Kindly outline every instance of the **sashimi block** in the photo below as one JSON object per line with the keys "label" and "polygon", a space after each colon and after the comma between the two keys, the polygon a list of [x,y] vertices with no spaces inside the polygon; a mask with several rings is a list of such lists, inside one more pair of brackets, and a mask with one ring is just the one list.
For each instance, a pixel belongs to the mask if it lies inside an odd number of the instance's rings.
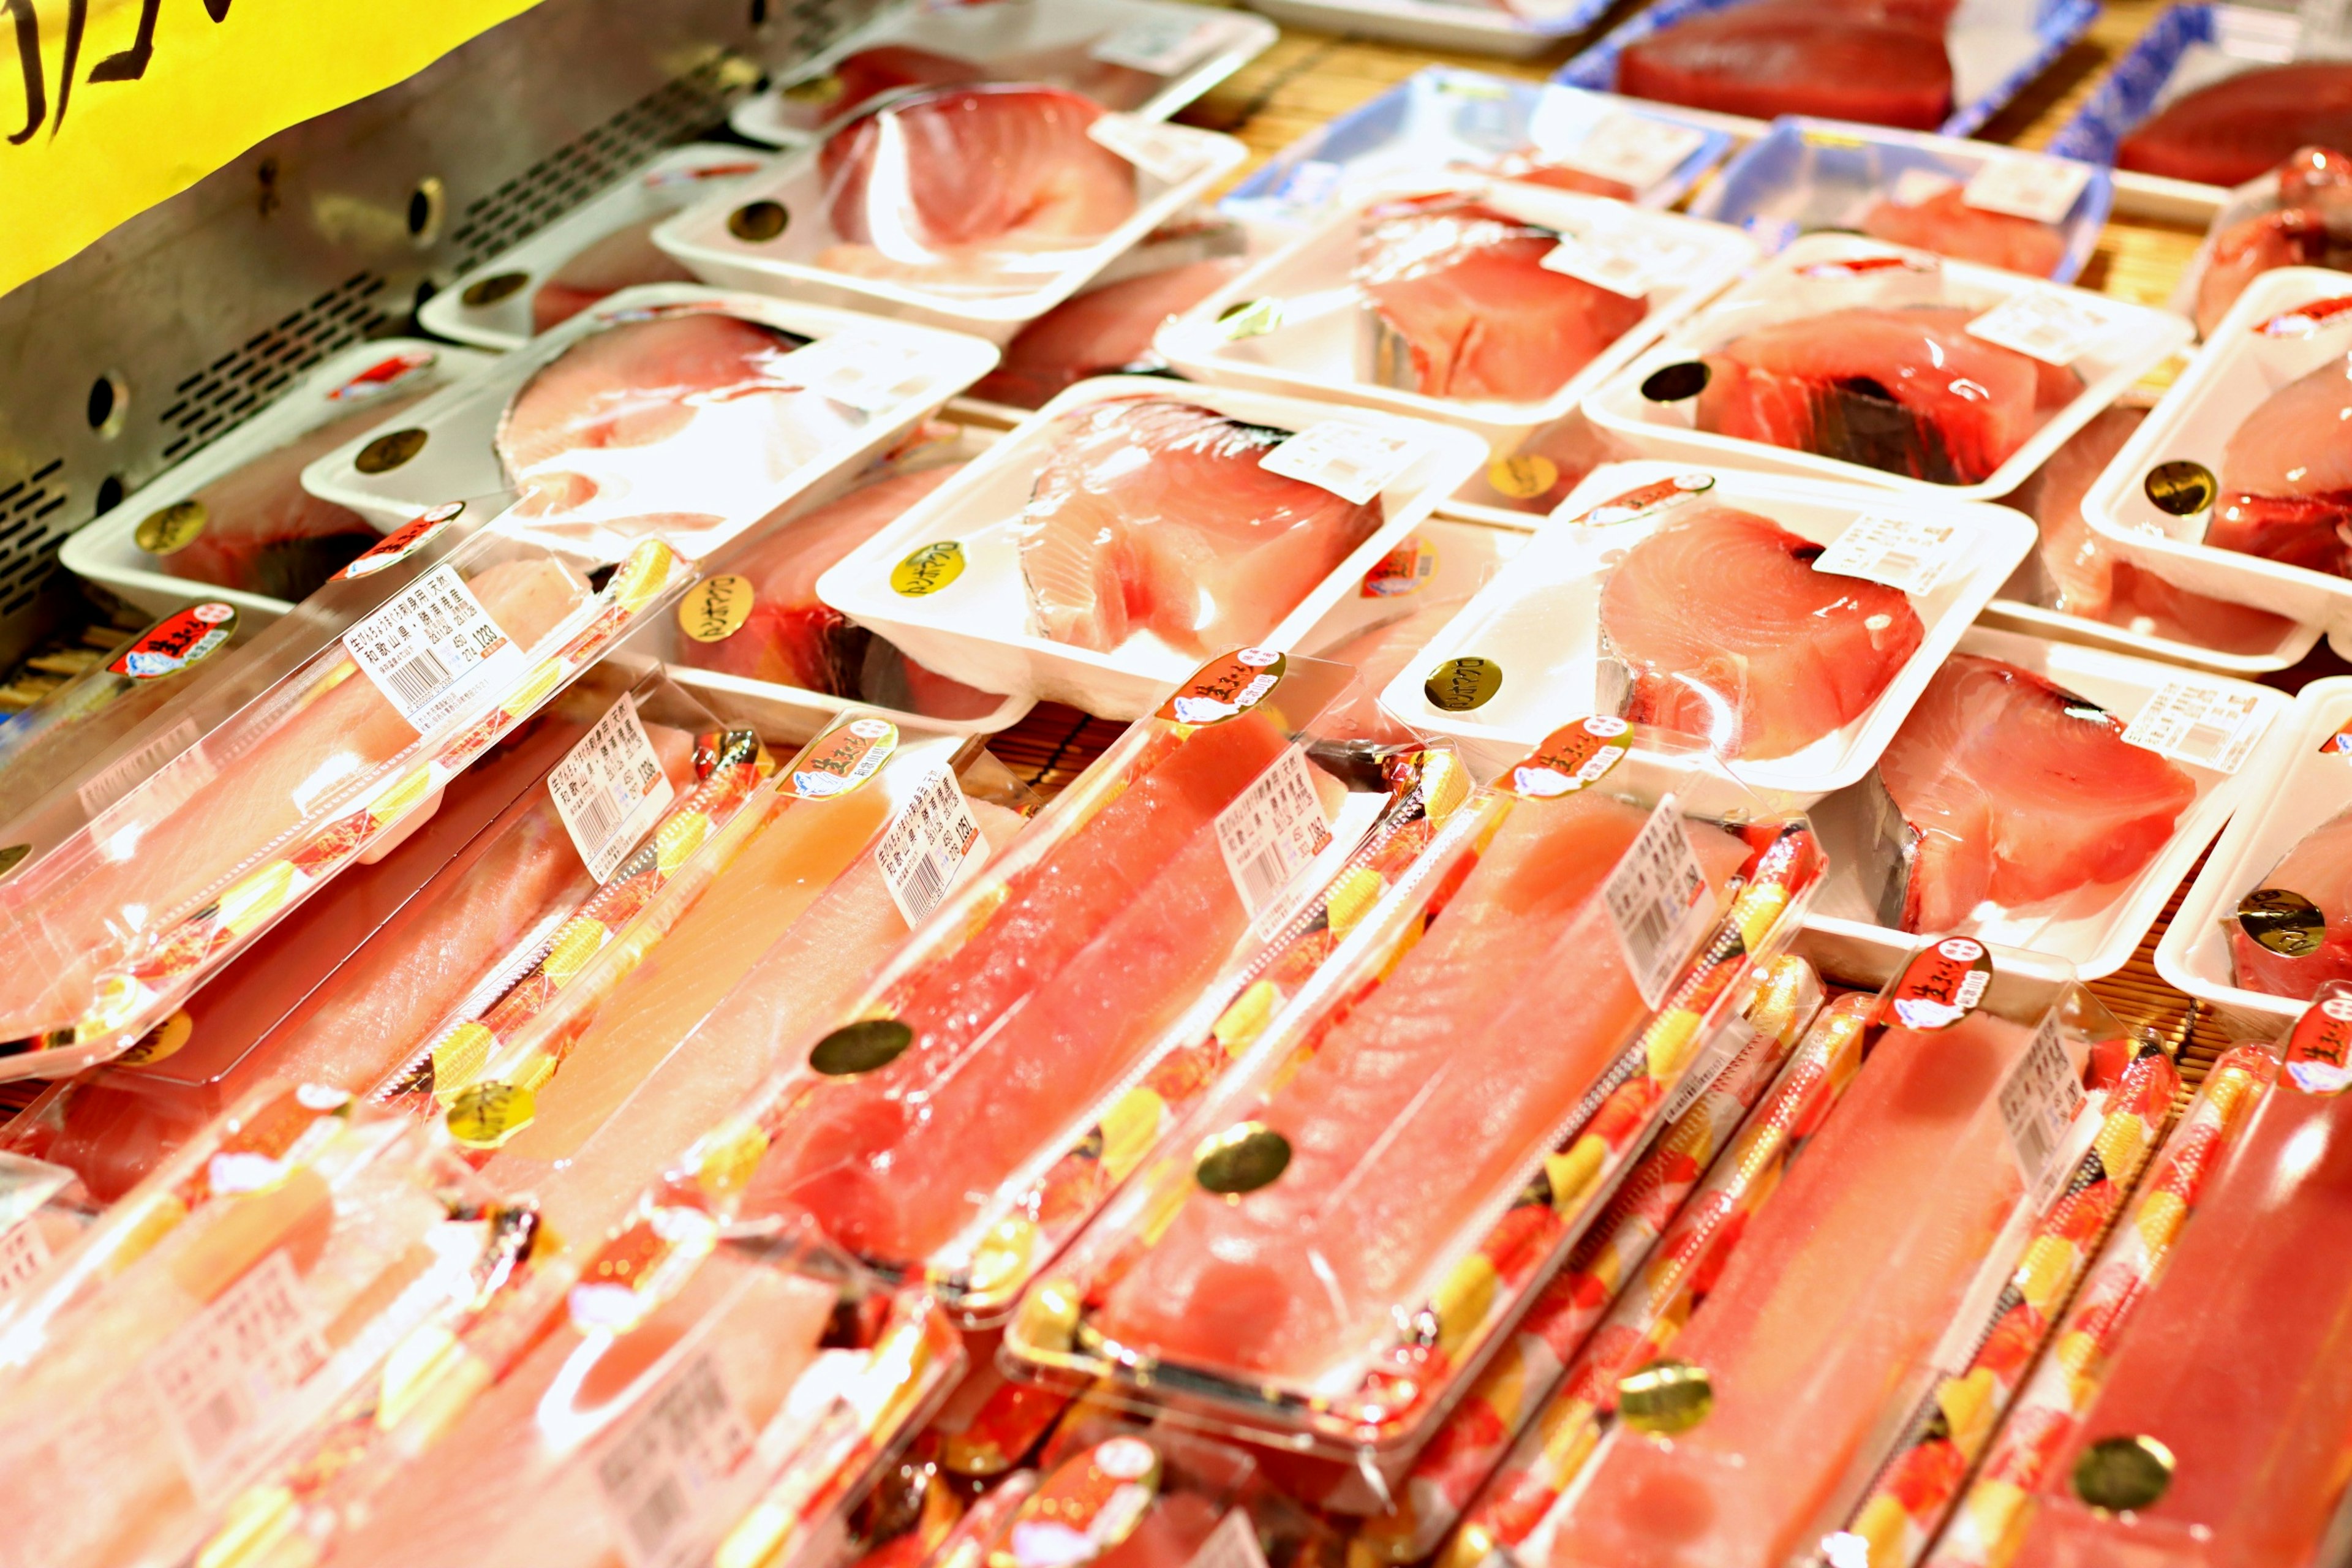
{"label": "sashimi block", "polygon": [[1434,397],[1528,402],[1547,398],[1647,315],[1647,303],[1541,265],[1560,243],[1560,236],[1458,197],[1373,209],[1360,244],[1355,277],[1368,301],[1372,380]]}
{"label": "sashimi block", "polygon": [[1984,904],[2013,910],[2135,877],[2169,841],[2176,821],[2197,797],[2196,781],[2158,752],[2124,742],[2124,721],[2025,669],[1991,658],[1957,653],[1938,669],[1880,762],[1880,775],[1916,838],[1902,929],[1916,931],[1963,931],[1982,916]]}
{"label": "sashimi block", "polygon": [[1793,754],[1853,721],[1876,700],[1922,642],[1925,628],[1906,594],[1879,583],[1813,570],[1822,548],[1764,518],[1726,506],[1700,505],[1675,515],[1624,554],[1601,591],[1599,618],[1606,653],[1623,663],[1632,678],[1629,719],[1697,737],[1724,756],[1765,759]]}
{"label": "sashimi block", "polygon": [[544,332],[612,294],[639,284],[696,281],[693,272],[652,243],[652,230],[671,215],[660,213],[614,230],[572,255],[541,284],[531,300],[532,331]]}
{"label": "sashimi block", "polygon": [[2049,365],[1967,333],[1975,309],[1935,305],[1903,308],[1855,307],[1762,327],[1706,356],[1709,377],[1696,405],[1697,428],[1816,454],[1936,483],[1971,485],[1989,477],[2083,386],[2073,370]]}
{"label": "sashimi block", "polygon": [[998,367],[974,386],[971,395],[1018,407],[1037,409],[1068,385],[1095,375],[1161,369],[1165,363],[1153,353],[1153,341],[1160,328],[1229,282],[1246,263],[1242,257],[1227,257],[1180,264],[1100,285],[1077,294],[1024,327],[1006,347]]}
{"label": "sashimi block", "polygon": [[1963,188],[1955,184],[1921,202],[1907,205],[1891,197],[1875,203],[1862,216],[1861,230],[1871,237],[1967,261],[2042,278],[2053,276],[2068,248],[2063,232],[2051,224],[1969,205]]}
{"label": "sashimi block", "polygon": [[2352,810],[2346,810],[2314,827],[2263,876],[2260,888],[2294,892],[2312,901],[2325,922],[2317,950],[2291,957],[2256,942],[2234,923],[2229,936],[2235,984],[2249,990],[2307,1000],[2321,984],[2333,980],[2352,982]]}
{"label": "sashimi block", "polygon": [[[1237,1196],[1195,1191],[1091,1315],[1091,1327],[1123,1352],[1255,1383],[1266,1377],[1310,1384],[1342,1374],[1378,1346],[1433,1288],[1433,1272],[1526,1173],[1648,1013],[1623,959],[1601,887],[1644,826],[1648,813],[1596,791],[1514,806],[1494,840],[1418,943],[1253,1119],[1288,1141],[1288,1163],[1273,1182]],[[1720,829],[1695,822],[1687,826],[1705,874],[1717,888],[1747,859],[1747,846]]]}
{"label": "sashimi block", "polygon": [[2224,447],[2219,479],[2221,494],[2205,534],[2205,543],[2340,576],[2352,576],[2352,544],[2346,536],[2352,524],[2352,356],[2337,356],[2277,390],[2246,416]]}
{"label": "sashimi block", "polygon": [[1591,1568],[1772,1568],[1812,1550],[1873,1430],[1894,1415],[1888,1401],[1951,1322],[1971,1279],[2023,1191],[1996,1092],[2030,1045],[2032,1031],[1979,1011],[1942,1031],[1886,1030],[1836,1110],[1748,1226],[1722,1277],[1673,1346],[1674,1358],[1704,1368],[1714,1390],[1711,1414],[1672,1439],[1621,1430],[1558,1531],[1552,1561]]}
{"label": "sashimi block", "polygon": [[1177,651],[1198,658],[1259,641],[1379,527],[1384,512],[1379,497],[1360,506],[1321,487],[1267,470],[1260,461],[1291,433],[1244,424],[1174,398],[1145,397],[1097,404],[1067,415],[1015,531],[1034,629],[1053,640],[1107,653],[1147,631]]}
{"label": "sashimi block", "polygon": [[2316,59],[2245,70],[2179,97],[2121,140],[2115,157],[2118,168],[2226,186],[2251,181],[2306,144],[2352,147],[2352,68],[2340,61]]}
{"label": "sashimi block", "polygon": [[1937,10],[1863,0],[1827,5],[1818,0],[1749,0],[1687,17],[1629,46],[1619,58],[1615,89],[1625,94],[1763,120],[1798,114],[1934,131],[1952,110],[1952,75]]}

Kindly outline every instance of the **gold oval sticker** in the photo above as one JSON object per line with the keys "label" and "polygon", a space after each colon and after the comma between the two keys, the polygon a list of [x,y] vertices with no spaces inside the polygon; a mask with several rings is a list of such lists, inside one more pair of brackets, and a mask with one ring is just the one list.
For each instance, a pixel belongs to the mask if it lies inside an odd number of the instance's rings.
{"label": "gold oval sticker", "polygon": [[515,294],[530,282],[530,273],[511,269],[484,278],[468,286],[460,296],[461,302],[468,308],[480,309],[501,301]]}
{"label": "gold oval sticker", "polygon": [[0,878],[5,878],[15,870],[31,856],[32,847],[25,842],[0,847]]}
{"label": "gold oval sticker", "polygon": [[140,549],[152,555],[167,556],[183,549],[201,536],[208,521],[208,512],[203,501],[191,499],[171,504],[145,516],[134,529],[134,542]]}
{"label": "gold oval sticker", "polygon": [[1556,461],[1538,454],[1521,453],[1492,462],[1486,471],[1487,483],[1496,491],[1511,498],[1524,500],[1542,495],[1551,489],[1559,481],[1559,470]]}
{"label": "gold oval sticker", "polygon": [[391,471],[410,462],[425,447],[428,438],[426,431],[419,428],[410,427],[392,432],[370,441],[354,458],[353,466],[362,473],[373,475]]}
{"label": "gold oval sticker", "polygon": [[2242,897],[2236,910],[2236,921],[2248,938],[2269,952],[2291,958],[2304,958],[2318,951],[2326,939],[2326,918],[2310,899],[2286,889],[2258,889]]}
{"label": "gold oval sticker", "polygon": [[1205,1139],[1195,1150],[1195,1180],[1205,1191],[1223,1195],[1235,1196],[1263,1188],[1276,1180],[1287,1166],[1292,1150],[1285,1137],[1257,1122],[1244,1122]]}
{"label": "gold oval sticker", "polygon": [[724,640],[740,629],[754,604],[754,590],[749,578],[732,574],[709,577],[691,588],[678,604],[677,619],[681,631],[693,640],[706,644]]}
{"label": "gold oval sticker", "polygon": [[784,233],[789,225],[789,213],[783,205],[772,200],[761,199],[744,204],[732,211],[727,220],[728,230],[737,238],[751,243],[765,243],[773,240]]}
{"label": "gold oval sticker", "polygon": [[114,1059],[113,1066],[127,1067],[156,1063],[174,1055],[189,1042],[193,1032],[193,1019],[185,1010],[176,1012],[147,1032],[127,1050]]}
{"label": "gold oval sticker", "polygon": [[923,597],[946,588],[961,575],[967,563],[960,542],[941,541],[921,546],[892,568],[889,580],[892,590],[902,596]]}
{"label": "gold oval sticker", "polygon": [[2161,463],[2147,472],[2143,489],[2152,504],[2170,515],[2189,517],[2210,508],[2218,497],[2218,482],[2210,470],[2201,464],[2188,459]]}
{"label": "gold oval sticker", "polygon": [[1498,663],[1480,657],[1465,656],[1444,660],[1431,670],[1424,681],[1424,696],[1432,706],[1447,712],[1467,711],[1483,706],[1496,695],[1504,679]]}
{"label": "gold oval sticker", "polygon": [[1711,1413],[1713,1399],[1711,1378],[1704,1368],[1685,1362],[1667,1360],[1653,1363],[1621,1379],[1618,1384],[1619,1412],[1627,1425],[1639,1431],[1660,1436],[1677,1434],[1696,1426]]}
{"label": "gold oval sticker", "polygon": [[2171,1450],[2155,1437],[2145,1436],[2113,1436],[2094,1443],[2082,1453],[2073,1471],[2072,1483],[2077,1497],[2093,1507],[2116,1512],[2151,1507],[2168,1492],[2177,1463]]}
{"label": "gold oval sticker", "polygon": [[490,1080],[469,1085],[452,1098],[445,1120],[448,1131],[459,1143],[471,1148],[497,1148],[535,1118],[535,1094],[526,1086]]}
{"label": "gold oval sticker", "polygon": [[909,1026],[897,1019],[877,1018],[857,1021],[830,1032],[812,1048],[808,1060],[813,1070],[828,1077],[845,1077],[876,1070],[891,1063],[910,1047],[915,1037]]}

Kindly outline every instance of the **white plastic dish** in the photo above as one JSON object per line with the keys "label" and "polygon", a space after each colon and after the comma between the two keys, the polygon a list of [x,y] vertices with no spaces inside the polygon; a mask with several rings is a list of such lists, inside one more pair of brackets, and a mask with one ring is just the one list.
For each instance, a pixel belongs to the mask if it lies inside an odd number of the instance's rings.
{"label": "white plastic dish", "polygon": [[749,466],[670,460],[657,496],[634,505],[634,510],[709,514],[723,520],[715,534],[745,528],[832,472],[856,470],[888,448],[906,429],[988,370],[996,358],[994,348],[971,337],[811,305],[672,283],[624,290],[495,363],[477,377],[436,395],[409,411],[404,426],[425,437],[404,462],[368,473],[358,465],[368,440],[354,440],[314,461],[302,475],[306,489],[393,526],[443,500],[501,492],[509,484],[493,444],[499,418],[512,397],[535,374],[578,342],[607,325],[667,310],[716,311],[756,321],[821,342],[838,337],[852,346],[873,345],[878,361],[895,362],[902,355],[918,367],[849,438],[782,474],[748,478]]}
{"label": "white plastic dish", "polygon": [[[1510,451],[1529,433],[1563,416],[1641,349],[1675,328],[1751,265],[1759,252],[1751,238],[1728,226],[1547,187],[1475,179],[1432,182],[1432,188],[1455,190],[1507,216],[1560,234],[1564,244],[1591,241],[1622,254],[1649,253],[1658,266],[1644,318],[1541,401],[1520,402],[1436,396],[1381,384],[1367,376],[1363,348],[1369,308],[1353,280],[1370,203],[1342,209],[1160,331],[1158,352],[1182,374],[1200,381],[1351,403],[1464,426],[1479,433],[1498,451]],[[1266,328],[1267,310],[1250,306],[1270,300],[1281,314]]]}
{"label": "white plastic dish", "polygon": [[768,155],[739,146],[694,142],[668,152],[612,184],[526,239],[468,269],[419,308],[418,320],[427,331],[457,342],[503,352],[520,348],[535,335],[535,300],[541,289],[580,252],[620,230],[681,210],[717,188],[761,171]]}
{"label": "white plastic dish", "polygon": [[1164,120],[1203,94],[1276,41],[1277,28],[1247,12],[1151,0],[990,0],[977,5],[897,6],[820,52],[772,86],[739,103],[730,115],[730,128],[749,140],[772,146],[797,146],[814,139],[834,117],[825,107],[840,95],[835,68],[851,56],[887,46],[907,47],[971,61],[990,79],[1034,79],[1086,89],[1060,67],[1086,62],[1128,67],[1161,79],[1149,96],[1131,103],[1105,103],[1150,120]]}
{"label": "white plastic dish", "polygon": [[[65,540],[59,554],[65,565],[79,576],[100,584],[152,615],[164,615],[199,598],[225,601],[266,623],[292,608],[284,599],[174,576],[168,557],[151,554],[135,542],[143,521],[310,432],[394,395],[459,385],[493,362],[479,352],[415,339],[394,338],[365,341],[337,352],[296,379],[269,404],[161,474]],[[356,508],[377,523],[406,521],[406,512],[387,520],[382,513]]]}
{"label": "white plastic dish", "polygon": [[[1468,432],[1379,413],[1233,389],[1185,385],[1153,377],[1103,377],[1069,387],[962,471],[824,574],[818,583],[819,597],[924,663],[979,687],[1066,702],[1108,719],[1137,718],[1200,662],[1141,632],[1108,654],[1068,645],[1033,634],[1013,529],[1057,440],[1059,416],[1101,402],[1142,396],[1173,397],[1236,419],[1298,432],[1329,420],[1409,438],[1418,447],[1404,468],[1381,489],[1384,523],[1261,639],[1270,648],[1303,648],[1307,634],[1485,458],[1485,446]],[[912,597],[893,588],[893,570],[917,551],[948,541],[959,544],[963,565],[947,584]]]}
{"label": "white plastic dish", "polygon": [[[2086,521],[2125,558],[2187,588],[2340,630],[2352,628],[2352,580],[2202,542],[2222,481],[2222,453],[2231,437],[2273,391],[2352,350],[2352,310],[2310,319],[2300,313],[2322,301],[2352,301],[2352,276],[2323,268],[2288,267],[2256,277],[2229,311],[2209,342],[2087,493],[2082,506]],[[2150,493],[2151,469],[2174,464],[2156,487],[2174,507],[2189,507],[2201,496],[2207,504],[2179,513],[2160,508]],[[2302,317],[2303,327],[2278,318]]]}
{"label": "white plastic dish", "polygon": [[[2031,521],[2008,509],[1935,498],[1913,498],[1848,485],[1668,462],[1639,461],[1596,468],[1541,524],[1508,570],[1482,590],[1382,693],[1383,710],[1412,728],[1493,748],[1530,748],[1569,717],[1616,710],[1612,694],[1604,693],[1597,600],[1609,573],[1622,553],[1675,515],[1673,510],[1650,510],[1627,522],[1591,524],[1577,520],[1607,502],[1684,477],[1706,480],[1706,500],[1756,512],[1806,538],[1827,545],[1864,516],[1950,525],[1965,531],[1948,547],[1948,563],[1927,594],[1911,595],[1924,630],[1922,643],[1872,704],[1842,728],[1786,758],[1730,762],[1730,771],[1746,784],[1801,806],[1856,781],[1872,768],[1931,677],[2035,537]],[[1428,700],[1423,683],[1433,667],[1461,657],[1486,659],[1499,667],[1499,680],[1483,702],[1450,711]]]}
{"label": "white plastic dish", "polygon": [[[1964,932],[1990,943],[2029,949],[2066,959],[2085,980],[2111,974],[2127,963],[2171,895],[2237,805],[2257,783],[2251,754],[2234,773],[2174,758],[2197,784],[2197,796],[2177,820],[2171,837],[2133,879],[2121,884],[2078,890],[2051,908],[2009,914],[1968,927]],[[2288,706],[2284,695],[2263,686],[2186,672],[2169,666],[2043,638],[1977,626],[1960,637],[1955,651],[1995,658],[2043,676],[2053,684],[2105,710],[2127,724],[2160,689],[2186,679],[2214,690],[2254,700],[2247,733],[2264,734]],[[1862,903],[1857,882],[1837,874],[1835,847],[1829,848],[1833,869],[1807,914],[1807,924],[1838,932],[1883,930]],[[1826,822],[1840,805],[1834,799],[1816,807],[1817,821]]]}
{"label": "white plastic dish", "polygon": [[1388,572],[1368,572],[1297,641],[1296,649],[1310,657],[1325,657],[1328,650],[1378,625],[1414,612],[1426,604],[1465,598],[1496,576],[1527,544],[1529,537],[1525,520],[1517,526],[1503,526],[1434,516],[1421,523],[1392,553],[1401,555],[1409,542],[1428,563],[1426,574],[1408,581]]}
{"label": "white plastic dish", "polygon": [[2233,654],[2045,607],[2030,597],[2039,584],[2039,568],[2030,560],[1985,609],[1982,623],[2038,637],[2153,659],[2187,668],[2244,678],[2258,677],[2293,667],[2309,655],[2322,635],[2322,626],[2290,622],[2275,646],[2255,653]]}
{"label": "white plastic dish", "polygon": [[1382,38],[1411,46],[1512,58],[1526,58],[1540,53],[1589,25],[1608,8],[1603,3],[1580,4],[1567,0],[1543,8],[1559,14],[1560,23],[1523,18],[1503,5],[1477,0],[1250,0],[1254,7],[1286,26],[1346,36]]}
{"label": "white plastic dish", "polygon": [[[765,174],[698,205],[656,229],[655,242],[709,284],[811,300],[972,333],[1001,345],[1027,323],[1078,290],[1113,261],[1245,161],[1248,150],[1232,136],[1129,116],[1106,115],[1125,157],[1130,148],[1150,166],[1135,162],[1138,198],[1135,212],[1100,241],[1056,253],[1051,268],[1041,267],[1032,287],[982,290],[895,282],[832,269],[820,258],[838,239],[829,219],[817,146],[787,153]],[[769,222],[753,225],[738,216],[757,209]],[[782,209],[782,223],[775,227],[772,208]]]}
{"label": "white plastic dish", "polygon": [[2352,755],[2321,747],[2352,721],[2352,676],[2316,679],[2304,687],[2246,764],[2248,790],[2200,871],[2186,891],[2154,956],[2158,974],[2168,984],[2211,1005],[2234,1034],[2266,1038],[2304,1010],[2305,1001],[2237,986],[2230,939],[2241,899],[2263,886],[2276,866],[2308,833],[2352,803]]}
{"label": "white plastic dish", "polygon": [[[1991,500],[2010,494],[2101,408],[2189,341],[2192,329],[2183,318],[2103,296],[1853,236],[1823,233],[1802,237],[1588,397],[1583,409],[1591,422],[1642,454],[1824,478],[1955,500]],[[2096,313],[2105,325],[2101,336],[2071,363],[2084,388],[1984,479],[1966,486],[1932,483],[1844,460],[1695,429],[1695,393],[1674,402],[1652,402],[1642,390],[1650,376],[1665,367],[1696,360],[1759,328],[1854,305],[1952,302],[1987,310],[2023,295],[2052,296],[2053,305]],[[1832,278],[1815,270],[1878,262],[1881,270]],[[1922,271],[1941,273],[1940,286],[1921,279]]]}

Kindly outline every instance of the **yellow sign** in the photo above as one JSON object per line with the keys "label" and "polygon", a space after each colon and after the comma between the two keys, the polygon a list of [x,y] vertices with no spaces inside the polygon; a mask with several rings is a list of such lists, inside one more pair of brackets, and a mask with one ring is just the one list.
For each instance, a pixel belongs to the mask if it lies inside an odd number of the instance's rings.
{"label": "yellow sign", "polygon": [[269,135],[405,79],[466,40],[529,8],[535,0],[413,0],[393,6],[364,0],[0,0],[0,293],[65,260],[121,222],[186,188]]}

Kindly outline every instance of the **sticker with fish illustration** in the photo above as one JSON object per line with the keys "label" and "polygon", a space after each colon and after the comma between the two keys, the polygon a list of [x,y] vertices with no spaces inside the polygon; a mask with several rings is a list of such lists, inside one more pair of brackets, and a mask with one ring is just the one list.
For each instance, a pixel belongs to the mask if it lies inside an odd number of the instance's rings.
{"label": "sticker with fish illustration", "polygon": [[1963,329],[1970,335],[2055,366],[2067,367],[2129,327],[2124,306],[2082,291],[2026,288],[1970,320]]}
{"label": "sticker with fish illustration", "polygon": [[1504,773],[1495,784],[1496,790],[1531,799],[1546,799],[1578,792],[1601,780],[1631,750],[1631,726],[1623,720],[1604,715],[1577,720],[1555,731],[1530,753]]}
{"label": "sticker with fish illustration", "polygon": [[977,870],[987,852],[980,826],[954,774],[945,763],[936,763],[886,826],[875,848],[876,858],[893,902],[910,928],[920,923],[959,885]]}
{"label": "sticker with fish illustration", "polygon": [[1087,51],[1090,59],[1160,77],[1172,76],[1201,61],[1215,46],[1220,29],[1216,22],[1166,16],[1140,18],[1101,37]]}
{"label": "sticker with fish illustration", "polygon": [[2268,724],[2260,696],[2252,691],[2230,691],[2210,683],[2193,679],[2170,679],[2148,698],[2125,729],[2123,741],[2179,761],[2233,774],[2241,769]]}
{"label": "sticker with fish illustration", "polygon": [[1440,564],[1436,543],[1419,534],[1406,538],[1369,570],[1362,581],[1359,596],[1369,598],[1396,597],[1417,593],[1433,579]]}
{"label": "sticker with fish illustration", "polygon": [[629,852],[674,801],[676,791],[662,766],[629,693],[625,692],[548,775],[549,792],[559,816],[592,878],[600,885],[609,881]]}
{"label": "sticker with fish illustration", "polygon": [[868,716],[845,720],[818,737],[792,763],[788,791],[801,798],[817,800],[837,797],[857,788],[874,776],[895,751],[899,738],[895,723]]}
{"label": "sticker with fish illustration", "polygon": [[110,672],[140,682],[159,679],[180,674],[226,646],[236,630],[238,616],[235,607],[216,601],[191,605],[162,619],[133,641],[106,666]]}
{"label": "sticker with fish illustration", "polygon": [[2288,888],[2260,888],[2246,894],[2238,901],[2234,920],[2247,938],[2266,951],[2293,960],[2311,956],[2324,947],[2327,930],[2324,913],[2311,899]]}
{"label": "sticker with fish illustration", "polygon": [[1942,1029],[1955,1026],[1979,1006],[1993,978],[1994,967],[1986,946],[1971,938],[1953,936],[1931,943],[1916,951],[1884,999],[1879,1021],[1915,1030]]}
{"label": "sticker with fish illustration", "polygon": [[519,676],[528,662],[524,651],[500,628],[451,563],[435,566],[345,633],[341,640],[353,660],[409,723],[422,734],[457,712],[471,695]]}
{"label": "sticker with fish illustration", "polygon": [[1654,1009],[1664,1005],[1673,979],[1706,933],[1714,915],[1714,899],[1673,794],[1664,796],[1602,886],[1601,891],[1628,967],[1645,1003]]}
{"label": "sticker with fish illustration", "polygon": [[1911,595],[1926,595],[1935,587],[1973,533],[1959,524],[1866,513],[1855,518],[1812,562],[1813,571],[1880,583]]}
{"label": "sticker with fish illustration", "polygon": [[707,1345],[678,1365],[628,1415],[604,1444],[592,1468],[595,1483],[630,1568],[665,1568],[707,1556],[740,1484],[753,1478],[744,1473],[756,1434],[727,1388],[712,1349]]}
{"label": "sticker with fish illustration", "polygon": [[1612,526],[1680,507],[1712,489],[1717,481],[1712,474],[1692,471],[1656,480],[1614,496],[1567,520],[1567,526]]}
{"label": "sticker with fish illustration", "polygon": [[756,595],[750,578],[731,573],[702,579],[681,598],[676,616],[682,634],[697,642],[712,643],[726,640],[740,629],[753,606]]}
{"label": "sticker with fish illustration", "polygon": [[337,573],[337,580],[353,580],[388,569],[407,558],[466,510],[464,501],[452,501],[432,508],[387,535]]}
{"label": "sticker with fish illustration", "polygon": [[1366,505],[1411,468],[1423,454],[1423,441],[1417,436],[1381,429],[1349,419],[1318,420],[1270,447],[1259,461],[1262,468],[1324,489],[1356,505]]}
{"label": "sticker with fish illustration", "polygon": [[190,499],[169,504],[142,518],[133,530],[133,542],[143,552],[165,558],[184,549],[203,534],[209,521],[209,511],[202,500]]}
{"label": "sticker with fish illustration", "polygon": [[2313,1094],[2335,1095],[2352,1086],[2352,993],[2339,984],[2331,984],[2307,1006],[2290,1030],[2284,1054],[2285,1071],[2297,1088]]}
{"label": "sticker with fish illustration", "polygon": [[348,402],[373,397],[435,365],[438,355],[432,350],[407,350],[380,361],[338,385],[326,395],[328,402]]}
{"label": "sticker with fish illustration", "polygon": [[1993,155],[1967,181],[1961,198],[1967,206],[2045,224],[2058,224],[2071,212],[2093,176],[2091,165],[2070,159],[2019,153]]}
{"label": "sticker with fish illustration", "polygon": [[1641,115],[1613,106],[1607,100],[1548,86],[1541,89],[1528,121],[1527,138],[1547,161],[1624,184],[1639,194],[1670,175],[1708,142],[1703,129],[1669,120]]}
{"label": "sticker with fish illustration", "polygon": [[2340,296],[2305,303],[2270,317],[2252,326],[2254,335],[2265,337],[2309,337],[2326,327],[2341,324],[2352,314],[2352,296]]}
{"label": "sticker with fish illustration", "polygon": [[1270,649],[1245,647],[1207,661],[1178,686],[1158,709],[1156,716],[1163,721],[1196,726],[1225,721],[1257,705],[1273,691],[1287,669],[1286,655]]}

